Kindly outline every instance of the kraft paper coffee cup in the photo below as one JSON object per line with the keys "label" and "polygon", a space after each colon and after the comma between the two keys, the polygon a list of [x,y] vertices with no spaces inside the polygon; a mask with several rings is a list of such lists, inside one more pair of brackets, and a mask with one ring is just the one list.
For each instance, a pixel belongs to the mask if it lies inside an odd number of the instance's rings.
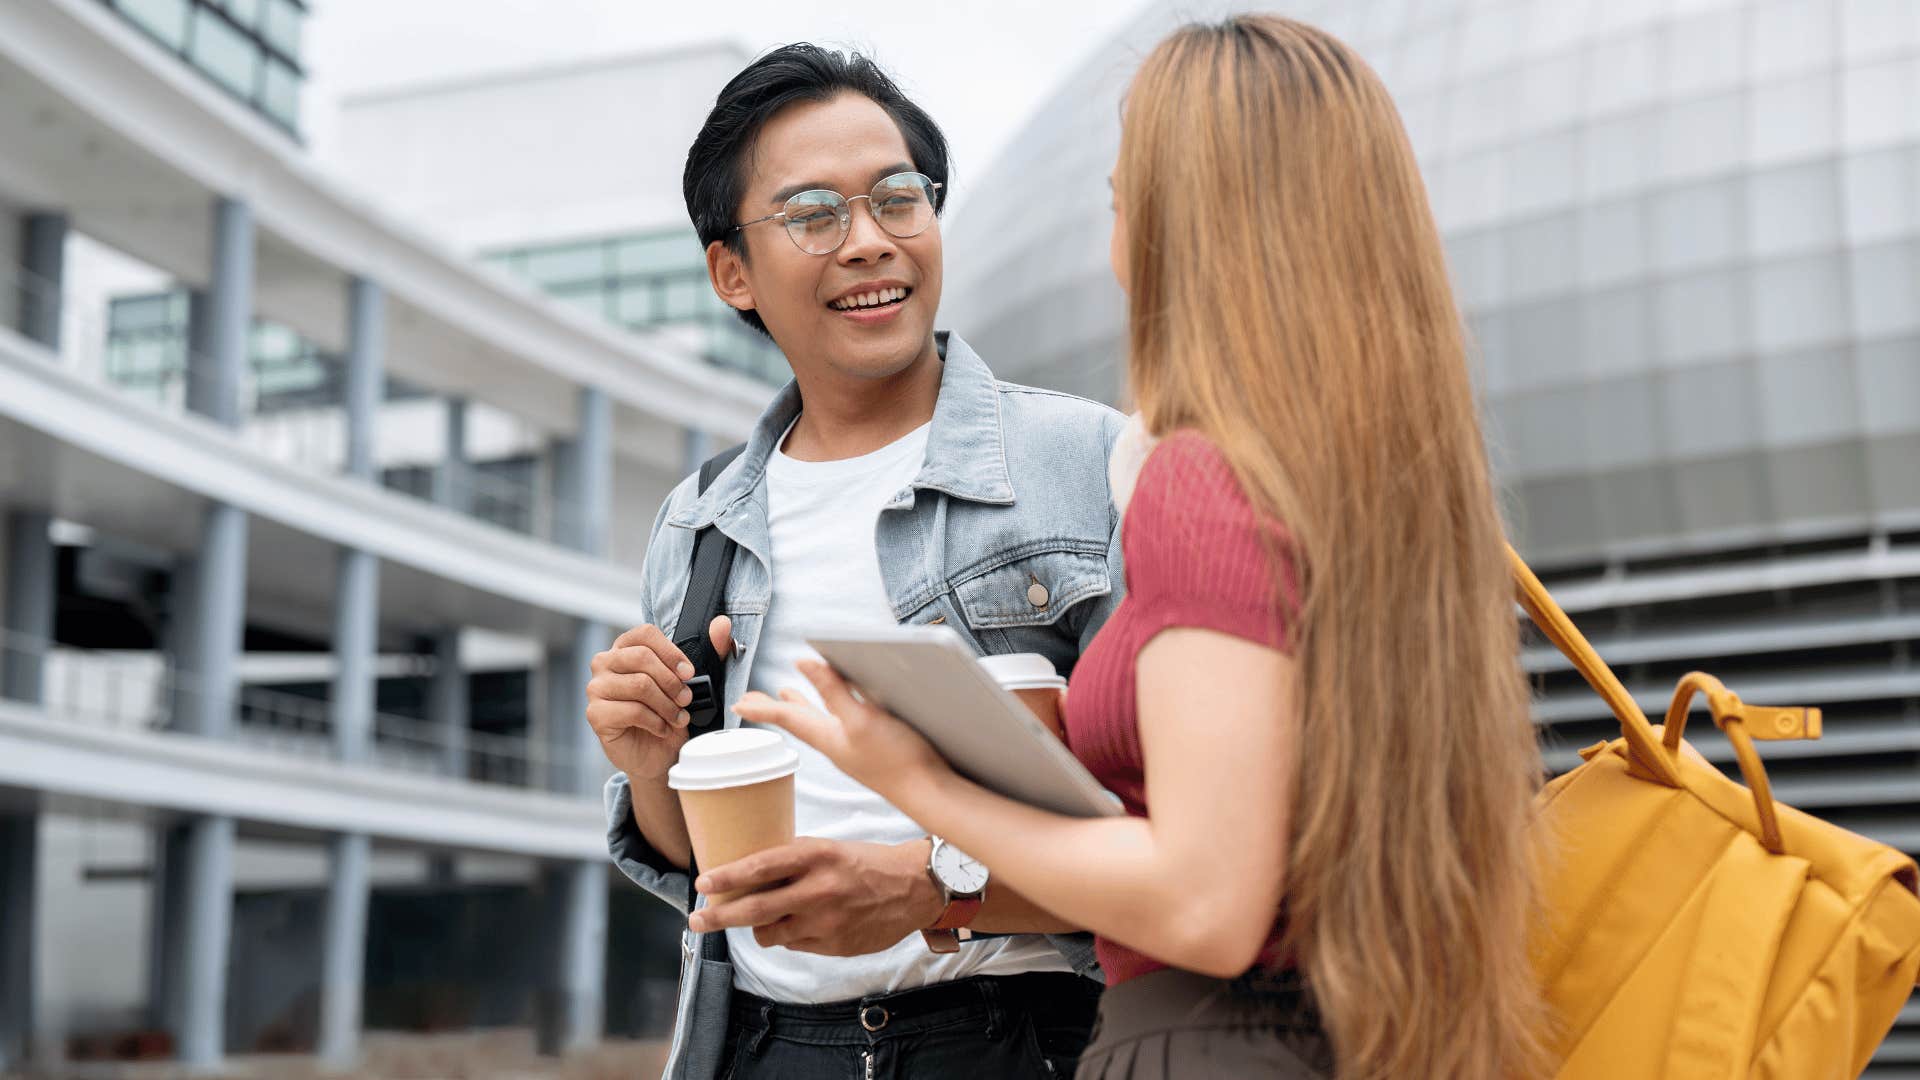
{"label": "kraft paper coffee cup", "polygon": [[1051,661],[1041,654],[1023,653],[982,657],[979,662],[1004,688],[1014,693],[1056,737],[1065,738],[1061,717],[1061,700],[1067,686],[1067,680],[1059,676]]}
{"label": "kraft paper coffee cup", "polygon": [[[711,869],[792,840],[795,832],[794,776],[799,756],[778,732],[760,728],[738,728],[707,733],[688,741],[668,774],[668,786],[678,793],[698,867]],[[737,892],[709,896],[710,903],[723,902],[743,893]]]}

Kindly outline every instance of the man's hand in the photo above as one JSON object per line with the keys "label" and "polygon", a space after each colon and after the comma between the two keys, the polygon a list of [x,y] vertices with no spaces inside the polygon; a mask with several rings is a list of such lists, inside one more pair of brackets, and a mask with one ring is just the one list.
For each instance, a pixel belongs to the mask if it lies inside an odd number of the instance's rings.
{"label": "man's hand", "polygon": [[734,927],[755,927],[755,939],[764,947],[782,946],[799,951],[836,956],[854,956],[883,951],[934,922],[942,912],[941,896],[926,872],[930,843],[925,839],[897,845],[844,842],[804,837],[702,873],[695,886],[706,895],[745,889],[767,889],[702,909],[691,916],[689,926],[699,932]]}
{"label": "man's hand", "polygon": [[[614,767],[634,778],[657,779],[672,766],[686,740],[689,717],[685,709],[694,695],[685,682],[697,673],[685,656],[657,626],[645,625],[628,630],[592,661],[592,677],[587,687],[587,721],[599,737],[603,751]],[[731,653],[730,620],[721,615],[709,627],[710,638],[718,655],[724,658]]]}

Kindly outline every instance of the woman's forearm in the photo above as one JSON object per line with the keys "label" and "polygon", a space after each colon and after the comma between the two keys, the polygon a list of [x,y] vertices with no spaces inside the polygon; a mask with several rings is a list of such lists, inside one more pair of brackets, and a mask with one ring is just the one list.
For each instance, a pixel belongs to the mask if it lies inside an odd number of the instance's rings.
{"label": "woman's forearm", "polygon": [[1244,970],[1272,922],[1270,917],[1242,927],[1246,915],[1211,898],[1245,896],[1230,882],[1211,880],[1201,889],[1199,868],[1185,866],[1178,846],[1157,841],[1150,820],[1134,817],[1074,818],[1039,810],[991,792],[947,769],[895,795],[895,803],[904,813],[990,867],[995,880],[1019,892],[1034,905],[1064,920],[1171,964],[1209,973]]}

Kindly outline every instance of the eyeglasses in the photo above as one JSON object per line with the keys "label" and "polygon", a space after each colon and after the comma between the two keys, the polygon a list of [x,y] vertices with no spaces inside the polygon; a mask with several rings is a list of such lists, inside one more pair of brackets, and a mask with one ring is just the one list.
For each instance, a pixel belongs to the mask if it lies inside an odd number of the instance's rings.
{"label": "eyeglasses", "polygon": [[809,254],[824,255],[836,251],[852,229],[852,200],[868,199],[868,210],[882,230],[899,239],[913,238],[926,230],[935,216],[937,193],[944,186],[917,172],[903,172],[887,177],[874,186],[870,194],[847,198],[834,191],[821,189],[802,191],[786,201],[783,211],[737,225],[735,231],[778,218],[784,221],[788,236],[799,249]]}

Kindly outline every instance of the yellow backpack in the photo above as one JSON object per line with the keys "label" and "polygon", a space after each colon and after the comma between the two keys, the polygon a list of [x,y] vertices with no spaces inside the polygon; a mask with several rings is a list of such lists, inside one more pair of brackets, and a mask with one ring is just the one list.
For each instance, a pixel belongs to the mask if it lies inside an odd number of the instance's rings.
{"label": "yellow backpack", "polygon": [[[1710,676],[1691,672],[1680,683],[1662,729],[1656,728],[1516,553],[1510,553],[1521,604],[1619,718],[1623,737],[1582,750],[1585,763],[1548,783],[1538,798],[1536,825],[1547,863],[1543,921],[1533,958],[1555,1021],[1552,1042],[1563,1080],[1635,1080],[1754,1077],[1806,1080],[1859,1076],[1907,1001],[1920,966],[1920,909],[1914,861],[1898,851],[1773,801],[1753,740],[1819,737],[1819,710],[1749,706]],[[1681,744],[1688,711],[1704,692],[1714,720],[1733,744],[1747,787],[1737,785]]]}

